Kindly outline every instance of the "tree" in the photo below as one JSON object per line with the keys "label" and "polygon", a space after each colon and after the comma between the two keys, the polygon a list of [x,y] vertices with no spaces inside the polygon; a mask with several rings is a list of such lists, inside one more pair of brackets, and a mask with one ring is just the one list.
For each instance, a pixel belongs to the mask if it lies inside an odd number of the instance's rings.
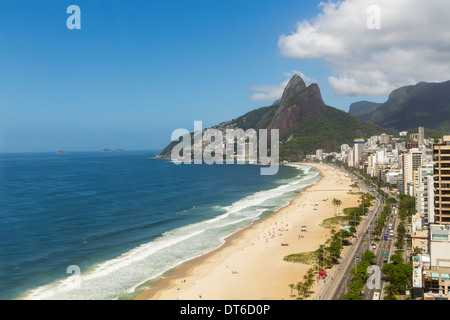
{"label": "tree", "polygon": [[309,268],[304,276],[304,279],[310,288],[314,284],[315,280],[315,273],[314,268]]}
{"label": "tree", "polygon": [[299,299],[301,297],[302,287],[302,282],[297,282],[296,286],[295,284],[295,288],[297,291]]}
{"label": "tree", "polygon": [[389,299],[395,298],[395,295],[401,294],[405,293],[407,289],[411,287],[413,273],[413,269],[412,262],[405,264],[401,255],[399,254],[395,254],[391,256],[391,262],[383,267],[382,270],[391,286],[389,289],[391,290],[390,294],[387,293]]}
{"label": "tree", "polygon": [[392,255],[390,260],[392,264],[397,265],[402,264],[404,261],[402,256],[400,256],[402,255],[397,253],[393,255]]}
{"label": "tree", "polygon": [[352,290],[345,295],[340,299],[343,300],[361,300],[360,293]]}
{"label": "tree", "polygon": [[308,285],[305,281],[301,281],[297,283],[295,287],[298,293],[298,298],[307,297],[309,294],[310,287]]}
{"label": "tree", "polygon": [[437,135],[432,135],[433,143],[434,144],[438,144],[441,138],[441,136]]}
{"label": "tree", "polygon": [[356,226],[360,223],[361,219],[360,217],[362,213],[362,211],[361,207],[354,207],[350,208],[346,208],[343,210],[347,220],[354,226]]}
{"label": "tree", "polygon": [[398,226],[397,229],[397,233],[400,234],[406,234],[406,232],[405,223],[402,221],[401,221]]}
{"label": "tree", "polygon": [[300,288],[301,292],[301,295],[306,298],[307,297],[309,296],[310,288],[310,287],[306,281],[302,281],[301,284]]}
{"label": "tree", "polygon": [[397,250],[402,250],[404,247],[404,236],[403,234],[399,234],[397,240],[394,245],[395,246]]}
{"label": "tree", "polygon": [[411,254],[412,256],[416,256],[422,254],[422,252],[421,248],[420,248],[417,246],[415,246],[412,251]]}
{"label": "tree", "polygon": [[342,203],[342,201],[338,199],[334,198],[333,197],[332,204],[334,207],[334,212],[336,216],[337,212],[336,213],[338,206],[339,208]]}
{"label": "tree", "polygon": [[291,283],[288,285],[291,290],[291,297],[295,295],[293,295],[294,284],[292,283]]}
{"label": "tree", "polygon": [[351,228],[349,231],[342,229],[340,229],[339,234],[340,240],[344,243],[348,243],[350,237],[352,237],[353,233],[357,231],[356,230],[355,228],[353,232],[351,232]]}
{"label": "tree", "polygon": [[396,294],[397,295],[399,294],[397,289],[394,285],[390,284],[389,284],[384,288],[385,290],[385,295],[384,300],[397,300]]}

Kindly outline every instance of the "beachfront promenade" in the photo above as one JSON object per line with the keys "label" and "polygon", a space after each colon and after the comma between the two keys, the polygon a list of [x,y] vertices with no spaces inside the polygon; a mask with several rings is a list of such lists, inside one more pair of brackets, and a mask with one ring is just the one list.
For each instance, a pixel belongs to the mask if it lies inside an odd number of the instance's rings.
{"label": "beachfront promenade", "polygon": [[314,296],[314,300],[336,300],[343,296],[348,291],[348,285],[351,279],[350,270],[357,264],[358,260],[366,250],[370,250],[371,243],[366,238],[366,233],[375,217],[381,213],[383,206],[378,199],[374,204],[373,208],[363,220],[359,226],[356,236],[355,241],[352,245],[345,247],[341,255],[340,263],[335,265],[328,273],[326,280],[319,280],[320,287]]}

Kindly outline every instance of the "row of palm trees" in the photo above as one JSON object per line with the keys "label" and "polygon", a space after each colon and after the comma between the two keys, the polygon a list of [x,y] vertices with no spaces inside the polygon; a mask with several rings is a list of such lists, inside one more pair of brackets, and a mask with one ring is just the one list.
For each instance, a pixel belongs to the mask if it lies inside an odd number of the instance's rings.
{"label": "row of palm trees", "polygon": [[309,269],[308,269],[306,273],[303,277],[303,281],[300,281],[295,284],[291,283],[288,285],[291,290],[291,297],[295,297],[293,290],[297,290],[297,299],[306,298],[310,295],[312,286],[315,282],[315,268],[313,267]]}
{"label": "row of palm trees", "polygon": [[[315,282],[315,277],[316,271],[320,270],[319,261],[321,260],[328,263],[332,264],[340,258],[340,254],[343,247],[343,242],[353,235],[352,231],[341,230],[337,233],[333,228],[331,237],[327,248],[323,244],[316,252],[318,257],[318,261],[316,266],[310,268],[304,276],[302,281],[297,282],[296,284],[292,283],[288,285],[291,290],[291,297],[295,296],[293,293],[294,289],[297,290],[297,298],[300,299],[309,297],[311,288]],[[342,204],[342,201],[334,197],[331,202],[334,208],[334,213],[336,217],[339,213],[339,209]],[[368,204],[371,199],[367,195],[363,194],[361,200],[364,203]],[[321,259],[319,259],[319,255],[322,255]],[[364,208],[361,210],[364,214]],[[364,204],[360,205],[364,207]]]}

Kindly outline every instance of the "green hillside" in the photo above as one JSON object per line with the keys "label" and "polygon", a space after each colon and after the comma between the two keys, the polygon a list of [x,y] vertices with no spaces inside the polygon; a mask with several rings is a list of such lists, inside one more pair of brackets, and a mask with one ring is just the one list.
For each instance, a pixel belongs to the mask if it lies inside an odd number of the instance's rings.
{"label": "green hillside", "polygon": [[328,112],[314,116],[309,122],[305,124],[293,134],[292,138],[288,141],[281,143],[280,148],[280,159],[292,160],[293,161],[308,154],[313,154],[318,149],[323,149],[324,152],[340,151],[340,146],[343,144],[353,145],[353,140],[357,138],[362,138],[366,139],[374,135],[379,135],[384,133],[398,136],[398,131],[383,128],[373,124],[367,123],[354,117],[343,111],[328,106]]}
{"label": "green hillside", "polygon": [[395,90],[390,94],[389,99],[375,110],[369,113],[359,116],[360,120],[368,121],[386,128],[392,128],[401,131],[419,127],[420,126],[442,132],[450,132],[450,81],[440,83],[428,83],[422,82],[413,86],[406,86]]}

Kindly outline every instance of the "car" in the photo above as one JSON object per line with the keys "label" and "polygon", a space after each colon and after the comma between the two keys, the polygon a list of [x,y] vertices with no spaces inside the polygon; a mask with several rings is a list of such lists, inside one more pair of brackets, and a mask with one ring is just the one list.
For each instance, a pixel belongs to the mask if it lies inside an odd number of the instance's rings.
{"label": "car", "polygon": [[383,258],[383,263],[387,263],[388,262],[388,258],[389,257],[385,256]]}

